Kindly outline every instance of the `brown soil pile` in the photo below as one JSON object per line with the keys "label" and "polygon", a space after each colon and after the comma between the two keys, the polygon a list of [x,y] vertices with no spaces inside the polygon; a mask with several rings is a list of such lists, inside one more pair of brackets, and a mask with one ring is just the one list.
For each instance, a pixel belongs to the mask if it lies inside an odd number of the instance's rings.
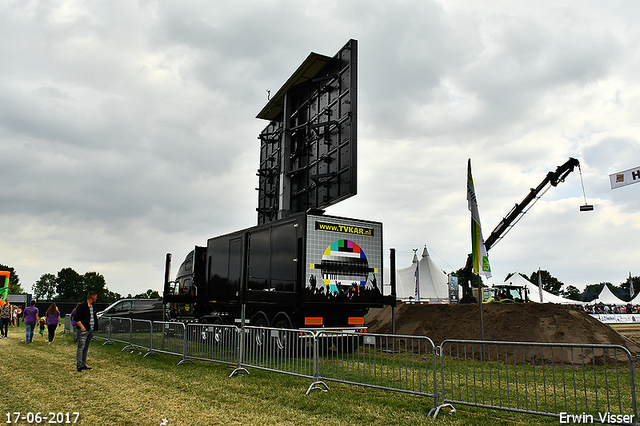
{"label": "brown soil pile", "polygon": [[[514,304],[497,303],[483,305],[484,339],[488,340],[522,342],[601,344],[609,344],[625,346],[634,354],[640,353],[640,348],[631,341],[625,338],[609,326],[576,309],[561,305],[532,303],[528,304]],[[438,346],[444,339],[481,340],[479,307],[475,304],[467,305],[419,305],[399,304],[396,308],[396,335],[418,335],[427,336]],[[392,309],[388,306],[382,309],[372,309],[364,320],[370,333],[392,333]]]}

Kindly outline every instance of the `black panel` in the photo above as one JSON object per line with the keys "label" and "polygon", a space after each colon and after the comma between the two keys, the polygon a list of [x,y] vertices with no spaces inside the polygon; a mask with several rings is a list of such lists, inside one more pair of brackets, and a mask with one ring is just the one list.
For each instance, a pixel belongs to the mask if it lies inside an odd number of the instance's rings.
{"label": "black panel", "polygon": [[270,228],[256,231],[250,234],[249,245],[249,273],[248,288],[251,290],[264,290],[270,288],[269,277],[270,240]]}
{"label": "black panel", "polygon": [[[271,100],[258,117],[272,120],[259,136],[261,143],[258,192],[258,225],[278,219],[278,212],[282,210],[281,217],[313,208],[321,209],[357,194],[357,40],[350,40],[332,59],[312,53],[278,93],[278,97]],[[282,206],[280,198],[280,184],[285,186],[282,196]],[[281,176],[287,177],[281,182]]]}
{"label": "black panel", "polygon": [[284,225],[272,228],[271,261],[271,269],[270,273],[271,279],[271,287],[278,291],[294,291],[296,279],[296,261],[294,261],[297,255],[297,233],[292,223],[288,223]]}

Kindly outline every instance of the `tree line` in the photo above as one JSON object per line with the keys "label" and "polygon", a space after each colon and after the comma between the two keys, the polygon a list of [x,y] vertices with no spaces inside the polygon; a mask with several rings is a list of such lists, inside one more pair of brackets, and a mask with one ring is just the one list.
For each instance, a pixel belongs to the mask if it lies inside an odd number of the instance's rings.
{"label": "tree line", "polygon": [[[104,276],[97,272],[87,272],[81,275],[72,268],[63,268],[55,274],[47,273],[43,274],[32,286],[34,300],[43,300],[55,302],[73,302],[85,300],[89,291],[95,291],[98,296],[97,303],[111,303],[123,298],[119,293],[113,292],[108,289]],[[15,272],[14,268],[0,264],[0,270],[5,271],[10,271],[10,278],[9,293],[14,294],[26,293],[20,284],[18,275]],[[149,289],[144,293],[134,295],[128,294],[125,298],[160,298],[158,291]]]}
{"label": "tree line", "polygon": [[[98,303],[111,303],[124,297],[108,289],[103,275],[96,272],[87,272],[81,275],[71,268],[62,268],[56,275],[48,273],[42,275],[32,287],[35,300],[60,301],[83,301],[89,291],[95,291],[98,295]],[[566,286],[546,270],[540,270],[542,288],[547,292],[573,300],[588,302],[592,301],[600,294],[604,285],[608,286],[612,293],[622,300],[629,301],[631,297],[631,287],[634,295],[640,293],[640,276],[631,277],[631,275],[617,286],[609,282],[587,285],[583,291],[571,285]],[[13,267],[0,264],[0,271],[10,271],[9,293],[20,294],[25,292]],[[134,295],[128,294],[125,298],[160,298],[158,291],[149,289],[144,293]],[[518,273],[534,284],[538,285],[538,272],[537,270],[528,275]],[[472,286],[477,288],[481,281],[479,275],[472,273]],[[463,267],[452,273],[461,278]],[[508,280],[514,273],[509,273],[504,281]]]}
{"label": "tree line", "polygon": [[[617,286],[609,282],[602,282],[598,284],[593,284],[587,285],[583,291],[571,285],[566,286],[560,281],[545,270],[540,270],[541,283],[544,290],[556,295],[573,300],[586,302],[590,302],[597,298],[606,284],[615,296],[624,301],[628,301],[640,291],[640,276],[632,277],[631,275]],[[534,284],[538,284],[538,271],[533,271],[529,277],[522,275]],[[630,292],[633,287],[633,294]]]}

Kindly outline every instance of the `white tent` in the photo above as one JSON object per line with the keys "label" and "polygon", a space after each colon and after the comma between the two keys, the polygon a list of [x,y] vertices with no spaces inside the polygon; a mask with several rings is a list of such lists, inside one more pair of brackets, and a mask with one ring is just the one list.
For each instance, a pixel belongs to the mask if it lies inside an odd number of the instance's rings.
{"label": "white tent", "polygon": [[548,292],[542,289],[542,302],[540,302],[540,290],[538,285],[534,284],[520,274],[516,273],[507,278],[503,284],[525,287],[529,289],[529,300],[538,303],[572,304],[581,304],[581,302],[561,297]]}
{"label": "white tent", "polygon": [[602,290],[596,299],[589,303],[592,304],[597,304],[602,303],[608,305],[625,305],[628,303],[618,298],[618,297],[613,294],[605,283]]}
{"label": "white tent", "polygon": [[418,262],[417,256],[414,254],[413,264],[411,266],[397,270],[397,286],[396,290],[398,299],[405,301],[437,303],[449,303],[448,277],[435,263],[431,258],[425,245],[421,258]]}

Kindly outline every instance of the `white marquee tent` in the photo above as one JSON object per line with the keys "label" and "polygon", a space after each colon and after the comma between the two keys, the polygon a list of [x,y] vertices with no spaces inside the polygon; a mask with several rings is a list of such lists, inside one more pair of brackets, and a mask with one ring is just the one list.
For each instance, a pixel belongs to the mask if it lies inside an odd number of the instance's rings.
{"label": "white marquee tent", "polygon": [[520,274],[516,273],[507,278],[503,284],[508,285],[521,286],[529,289],[529,300],[538,303],[572,304],[582,304],[580,302],[555,295],[544,290],[542,290],[542,303],[540,300],[540,290],[538,285],[534,284]]}
{"label": "white marquee tent", "polygon": [[397,270],[397,284],[396,286],[397,298],[404,301],[436,303],[449,303],[448,281],[448,277],[435,263],[431,258],[425,245],[421,258],[418,262],[417,256],[414,254],[413,264],[411,266]]}
{"label": "white marquee tent", "polygon": [[603,288],[597,298],[588,304],[597,304],[602,303],[608,305],[625,305],[628,303],[618,298],[618,297],[613,294],[607,285],[605,284]]}

